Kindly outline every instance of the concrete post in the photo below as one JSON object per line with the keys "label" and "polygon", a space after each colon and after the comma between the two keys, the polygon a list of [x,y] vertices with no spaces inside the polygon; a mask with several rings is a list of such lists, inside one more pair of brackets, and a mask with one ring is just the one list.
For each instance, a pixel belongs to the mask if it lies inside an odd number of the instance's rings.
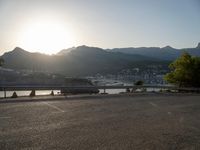
{"label": "concrete post", "polygon": [[8,97],[6,95],[6,89],[4,87],[4,98]]}
{"label": "concrete post", "polygon": [[35,91],[36,90],[32,90],[30,94],[30,97],[32,97],[36,96]]}

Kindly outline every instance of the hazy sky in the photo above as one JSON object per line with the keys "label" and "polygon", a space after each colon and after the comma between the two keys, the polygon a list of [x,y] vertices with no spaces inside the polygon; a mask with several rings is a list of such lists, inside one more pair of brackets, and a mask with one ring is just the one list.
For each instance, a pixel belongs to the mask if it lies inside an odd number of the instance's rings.
{"label": "hazy sky", "polygon": [[162,47],[168,45],[177,48],[195,47],[200,40],[200,0],[0,0],[0,54],[6,51],[12,50],[14,47],[18,46],[30,51],[38,51],[46,53],[55,53],[62,49],[74,46],[82,45],[95,46],[105,48],[124,47],[157,46]]}

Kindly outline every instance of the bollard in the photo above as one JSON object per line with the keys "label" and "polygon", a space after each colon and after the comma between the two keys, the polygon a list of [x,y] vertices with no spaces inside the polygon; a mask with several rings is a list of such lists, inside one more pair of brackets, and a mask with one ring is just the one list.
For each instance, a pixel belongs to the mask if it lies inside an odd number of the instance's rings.
{"label": "bollard", "polygon": [[12,98],[17,98],[18,96],[16,92],[14,92],[11,97]]}
{"label": "bollard", "polygon": [[4,98],[8,97],[6,95],[6,89],[4,87]]}
{"label": "bollard", "polygon": [[32,97],[36,96],[35,91],[36,90],[32,90],[29,96]]}
{"label": "bollard", "polygon": [[50,94],[51,96],[55,96],[54,95],[53,89]]}
{"label": "bollard", "polygon": [[129,93],[130,93],[130,89],[128,88],[126,88],[126,92]]}

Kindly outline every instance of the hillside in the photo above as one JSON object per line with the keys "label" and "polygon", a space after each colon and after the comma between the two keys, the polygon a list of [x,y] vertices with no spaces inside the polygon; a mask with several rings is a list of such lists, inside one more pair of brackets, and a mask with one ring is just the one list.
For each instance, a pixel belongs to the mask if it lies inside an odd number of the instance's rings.
{"label": "hillside", "polygon": [[6,63],[5,63],[4,67],[19,70],[28,70],[39,71],[59,73],[64,74],[70,76],[78,76],[93,75],[99,73],[104,74],[111,73],[115,73],[123,69],[135,67],[144,67],[148,64],[149,65],[155,64],[154,65],[158,64],[167,63],[165,61],[161,61],[158,59],[153,58],[136,54],[126,54],[118,52],[112,52],[106,51],[100,48],[83,46],[79,46],[69,50],[63,50],[56,55],[47,55],[39,53],[31,53],[22,49],[17,47],[12,51],[6,53],[2,56]]}
{"label": "hillside", "polygon": [[134,47],[126,48],[121,48],[107,49],[107,51],[114,52],[119,52],[127,54],[136,54],[145,56],[152,57],[163,60],[170,60],[170,61],[175,59],[180,56],[183,52],[187,52],[191,54],[192,55],[196,56],[200,56],[200,42],[196,48],[192,48],[176,49],[169,46],[163,47],[164,48],[154,47],[146,47],[132,48]]}

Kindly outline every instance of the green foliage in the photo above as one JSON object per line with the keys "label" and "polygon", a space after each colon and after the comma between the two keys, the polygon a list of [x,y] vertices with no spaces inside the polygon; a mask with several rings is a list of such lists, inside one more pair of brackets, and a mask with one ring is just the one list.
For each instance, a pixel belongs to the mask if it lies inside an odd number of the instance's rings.
{"label": "green foliage", "polygon": [[143,85],[144,82],[140,80],[138,81],[137,81],[133,84],[136,85]]}
{"label": "green foliage", "polygon": [[175,84],[181,87],[199,87],[200,85],[200,57],[193,57],[189,54],[187,53],[183,53],[180,57],[169,65],[169,67],[171,70],[171,72],[165,75],[164,79],[168,82],[174,84]]}

